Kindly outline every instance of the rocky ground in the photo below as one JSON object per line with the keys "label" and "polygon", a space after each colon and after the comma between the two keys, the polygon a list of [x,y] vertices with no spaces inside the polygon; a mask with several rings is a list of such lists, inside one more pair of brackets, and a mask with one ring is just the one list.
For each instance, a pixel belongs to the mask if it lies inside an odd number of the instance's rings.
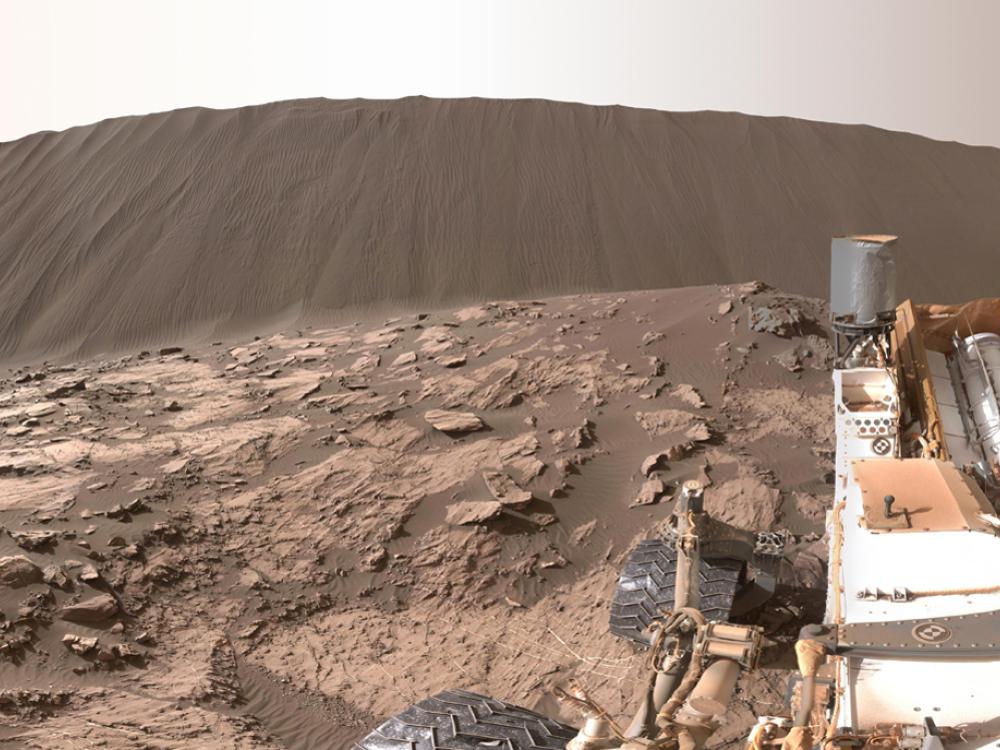
{"label": "rocky ground", "polygon": [[[643,656],[607,633],[609,602],[620,565],[631,546],[668,518],[678,483],[696,476],[708,484],[708,509],[732,523],[756,530],[788,529],[793,535],[778,597],[761,619],[781,645],[820,608],[824,584],[822,525],[831,479],[833,444],[825,312],[819,303],[754,284],[500,303],[319,330],[287,331],[237,343],[133,353],[118,359],[16,369],[0,382],[0,748],[343,748],[410,702],[449,686],[468,688],[560,715],[550,689],[576,678],[613,714],[629,713]],[[790,655],[779,644],[759,673],[743,681],[730,725],[713,740],[717,747],[739,741],[756,714],[779,711]]]}

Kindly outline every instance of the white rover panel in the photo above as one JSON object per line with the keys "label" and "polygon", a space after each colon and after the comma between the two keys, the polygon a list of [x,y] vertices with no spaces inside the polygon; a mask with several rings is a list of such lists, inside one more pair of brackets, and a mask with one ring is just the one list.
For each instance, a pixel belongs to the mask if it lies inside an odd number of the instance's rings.
{"label": "white rover panel", "polygon": [[[837,582],[832,580],[826,621],[833,621],[838,609],[845,624],[936,618],[1000,610],[1000,592],[926,596],[894,602],[893,591],[924,592],[995,587],[1000,581],[1000,540],[991,527],[1000,523],[982,497],[971,498],[972,493],[955,467],[928,459],[898,459],[899,404],[892,372],[879,368],[859,368],[834,372],[837,434],[837,481],[834,502],[842,507],[838,529],[830,528],[830,539],[840,539],[840,549],[831,549],[831,572],[839,562],[842,593],[837,603]],[[875,659],[854,656],[843,659],[841,680],[845,688],[838,725],[865,731],[886,723],[918,724],[928,715],[942,726],[955,726],[1000,715],[1000,662],[967,660]],[[882,485],[867,480],[867,490],[856,475],[864,468],[868,474],[900,475],[899,492],[893,492],[897,509],[909,507],[909,512],[896,529],[890,521],[869,526],[873,511],[881,516],[882,496],[865,498],[865,492],[884,491]],[[923,487],[907,488],[907,482],[926,478],[950,482],[951,491],[943,483],[939,511],[931,512],[924,494],[918,503],[911,502]],[[933,518],[933,530],[921,530],[926,518]],[[953,493],[962,494],[964,517]],[[930,505],[938,505],[937,495],[932,495]],[[962,576],[954,575],[958,565]]]}

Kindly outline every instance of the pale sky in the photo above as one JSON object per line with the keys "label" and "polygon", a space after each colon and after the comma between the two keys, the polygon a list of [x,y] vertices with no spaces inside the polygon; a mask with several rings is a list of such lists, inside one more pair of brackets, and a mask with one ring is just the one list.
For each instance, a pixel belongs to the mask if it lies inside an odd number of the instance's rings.
{"label": "pale sky", "polygon": [[867,124],[975,144],[1000,144],[1000,0],[493,0],[329,0],[0,0],[0,142],[41,130],[57,130],[106,118],[196,105],[220,108],[301,97],[392,98],[416,94],[438,97],[532,97],[677,110],[711,109]]}

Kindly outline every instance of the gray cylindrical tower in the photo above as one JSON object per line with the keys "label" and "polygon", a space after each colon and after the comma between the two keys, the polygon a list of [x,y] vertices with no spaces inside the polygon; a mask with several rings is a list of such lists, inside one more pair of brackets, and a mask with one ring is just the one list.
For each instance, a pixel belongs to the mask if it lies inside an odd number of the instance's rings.
{"label": "gray cylindrical tower", "polygon": [[831,248],[831,290],[830,301],[833,320],[859,327],[875,326],[892,316],[898,303],[896,295],[895,248],[897,237],[890,235],[852,235],[833,238]]}

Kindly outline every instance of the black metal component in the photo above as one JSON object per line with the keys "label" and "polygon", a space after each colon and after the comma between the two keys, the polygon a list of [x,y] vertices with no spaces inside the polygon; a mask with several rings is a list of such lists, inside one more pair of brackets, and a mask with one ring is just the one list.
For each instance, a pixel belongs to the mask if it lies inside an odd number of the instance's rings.
{"label": "black metal component", "polygon": [[938,729],[935,722],[933,718],[929,716],[925,716],[923,720],[924,728],[927,735],[932,736],[940,736]]}
{"label": "black metal component", "polygon": [[[611,633],[642,646],[649,646],[651,622],[663,619],[665,613],[673,609],[676,572],[676,548],[671,540],[651,539],[640,542],[627,559],[612,600],[609,628]],[[730,559],[702,558],[699,569],[700,608],[708,620],[729,620],[734,601],[740,589],[744,564],[741,560]]]}
{"label": "black metal component", "polygon": [[857,348],[866,342],[876,347],[887,363],[891,362],[890,334],[896,323],[896,315],[894,311],[878,314],[878,320],[868,324],[857,324],[845,317],[834,317],[831,322],[831,329],[834,347],[834,368],[844,369]]}
{"label": "black metal component", "polygon": [[354,746],[354,750],[437,750],[441,748],[496,747],[513,750],[563,750],[576,733],[575,729],[534,712],[502,701],[462,690],[449,690],[416,703],[382,724]]}
{"label": "black metal component", "polygon": [[893,495],[889,494],[884,496],[883,500],[884,506],[884,514],[885,518],[890,519],[895,515],[892,508],[895,498]]}

